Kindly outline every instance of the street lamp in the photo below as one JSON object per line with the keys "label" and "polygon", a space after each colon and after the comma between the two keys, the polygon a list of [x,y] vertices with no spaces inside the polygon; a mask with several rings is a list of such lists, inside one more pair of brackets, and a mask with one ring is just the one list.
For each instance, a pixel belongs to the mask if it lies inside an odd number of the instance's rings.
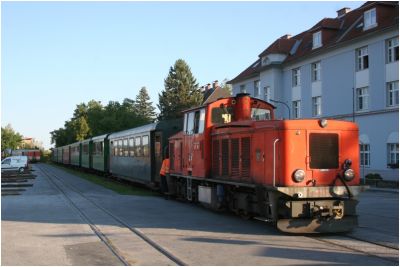
{"label": "street lamp", "polygon": [[270,99],[270,102],[283,104],[284,105],[286,106],[288,110],[289,118],[290,120],[291,116],[290,107],[284,102]]}

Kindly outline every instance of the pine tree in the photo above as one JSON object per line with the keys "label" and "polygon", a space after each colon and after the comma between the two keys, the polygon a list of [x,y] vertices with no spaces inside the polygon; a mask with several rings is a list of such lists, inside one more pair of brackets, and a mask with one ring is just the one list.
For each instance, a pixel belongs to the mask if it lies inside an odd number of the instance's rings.
{"label": "pine tree", "polygon": [[201,105],[203,98],[203,96],[199,89],[195,79],[191,72],[190,68],[184,60],[178,59],[172,68],[171,66],[167,77],[164,81],[165,90],[159,95],[159,102],[158,107],[160,111],[159,119],[163,119],[178,118],[182,116],[182,111],[189,108]]}
{"label": "pine tree", "polygon": [[152,122],[154,121],[156,116],[155,109],[152,105],[152,102],[150,102],[150,98],[147,91],[146,87],[142,87],[136,97],[135,106],[135,110],[138,115],[144,119],[144,121],[148,122]]}

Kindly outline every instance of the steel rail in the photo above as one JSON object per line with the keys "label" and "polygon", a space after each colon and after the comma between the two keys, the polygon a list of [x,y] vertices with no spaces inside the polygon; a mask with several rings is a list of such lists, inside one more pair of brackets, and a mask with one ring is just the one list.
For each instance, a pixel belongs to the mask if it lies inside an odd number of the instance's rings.
{"label": "steel rail", "polygon": [[[322,242],[332,245],[345,248],[355,252],[366,254],[366,255],[374,257],[385,260],[391,262],[398,263],[398,261],[392,259],[367,252],[360,249],[357,249],[351,246],[339,244],[333,241],[323,239],[323,238],[314,237],[308,236],[303,236],[305,237]],[[393,249],[394,250],[398,250],[391,247],[361,239],[355,238],[346,234],[339,234],[339,236],[346,237],[355,240],[371,244],[385,248]]]}
{"label": "steel rail", "polygon": [[[39,169],[56,189],[61,192],[65,199],[67,200],[71,207],[76,210],[78,214],[82,219],[82,220],[86,222],[92,230],[100,239],[110,250],[125,266],[130,266],[129,262],[121,255],[120,254],[112,244],[111,242],[101,231],[89,218],[71,199],[72,198],[68,197],[66,192],[50,178],[49,172],[42,169],[44,168],[38,167]],[[57,179],[60,181],[58,178]]]}
{"label": "steel rail", "polygon": [[81,191],[72,185],[68,184],[64,182],[53,172],[54,177],[66,186],[70,188],[98,208],[108,215],[135,234],[151,246],[175,263],[180,266],[187,266],[188,264],[178,258],[151,239],[138,229],[133,227],[129,226],[130,225],[117,216],[113,214],[106,209],[99,205],[95,202],[89,198],[84,195]]}

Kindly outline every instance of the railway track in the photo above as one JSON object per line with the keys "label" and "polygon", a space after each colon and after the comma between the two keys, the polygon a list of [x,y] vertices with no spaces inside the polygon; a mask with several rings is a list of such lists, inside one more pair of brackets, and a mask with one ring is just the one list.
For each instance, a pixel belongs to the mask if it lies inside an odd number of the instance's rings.
{"label": "railway track", "polygon": [[365,254],[369,256],[375,257],[398,264],[399,263],[398,254],[399,249],[395,247],[364,239],[353,236],[350,234],[339,234],[337,235],[331,235],[314,237],[310,236],[305,236],[305,237],[325,243],[331,245],[342,247],[349,250],[357,253],[361,253]]}
{"label": "railway track", "polygon": [[92,230],[105,244],[110,250],[123,264],[127,266],[131,265],[118,249],[111,241],[96,225],[91,219],[71,198],[63,187],[64,187],[72,191],[93,205],[99,210],[123,226],[127,229],[132,233],[144,241],[160,253],[176,264],[180,266],[186,266],[187,264],[158,244],[143,233],[139,229],[132,227],[127,223],[120,218],[98,204],[86,196],[78,189],[74,186],[64,181],[55,173],[48,168],[42,165],[37,167],[55,188],[62,193],[63,196],[73,208],[77,211],[79,215],[89,226]]}

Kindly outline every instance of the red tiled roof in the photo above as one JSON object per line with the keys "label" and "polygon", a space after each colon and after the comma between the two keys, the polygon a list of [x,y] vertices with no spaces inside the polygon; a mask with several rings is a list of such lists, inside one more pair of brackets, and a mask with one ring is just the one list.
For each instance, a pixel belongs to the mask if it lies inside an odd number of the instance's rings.
{"label": "red tiled roof", "polygon": [[[338,18],[325,18],[320,21],[309,29],[301,33],[290,38],[281,37],[274,42],[260,54],[258,63],[263,56],[273,53],[280,53],[288,55],[282,64],[294,61],[308,55],[311,55],[318,51],[319,52],[370,33],[377,32],[398,25],[398,17],[399,15],[398,2],[389,2],[374,1],[367,2],[358,8],[351,11]],[[377,26],[368,30],[363,30],[363,16],[365,11],[376,6]],[[261,66],[253,64],[228,83],[232,83],[252,77],[259,73]],[[322,46],[313,50],[313,33],[322,30]],[[293,46],[297,42],[298,47],[295,50]]]}
{"label": "red tiled roof", "polygon": [[278,39],[265,50],[259,55],[259,57],[263,57],[265,55],[273,53],[277,53],[288,54],[296,41],[295,39],[291,38],[285,38],[285,36],[282,37]]}

